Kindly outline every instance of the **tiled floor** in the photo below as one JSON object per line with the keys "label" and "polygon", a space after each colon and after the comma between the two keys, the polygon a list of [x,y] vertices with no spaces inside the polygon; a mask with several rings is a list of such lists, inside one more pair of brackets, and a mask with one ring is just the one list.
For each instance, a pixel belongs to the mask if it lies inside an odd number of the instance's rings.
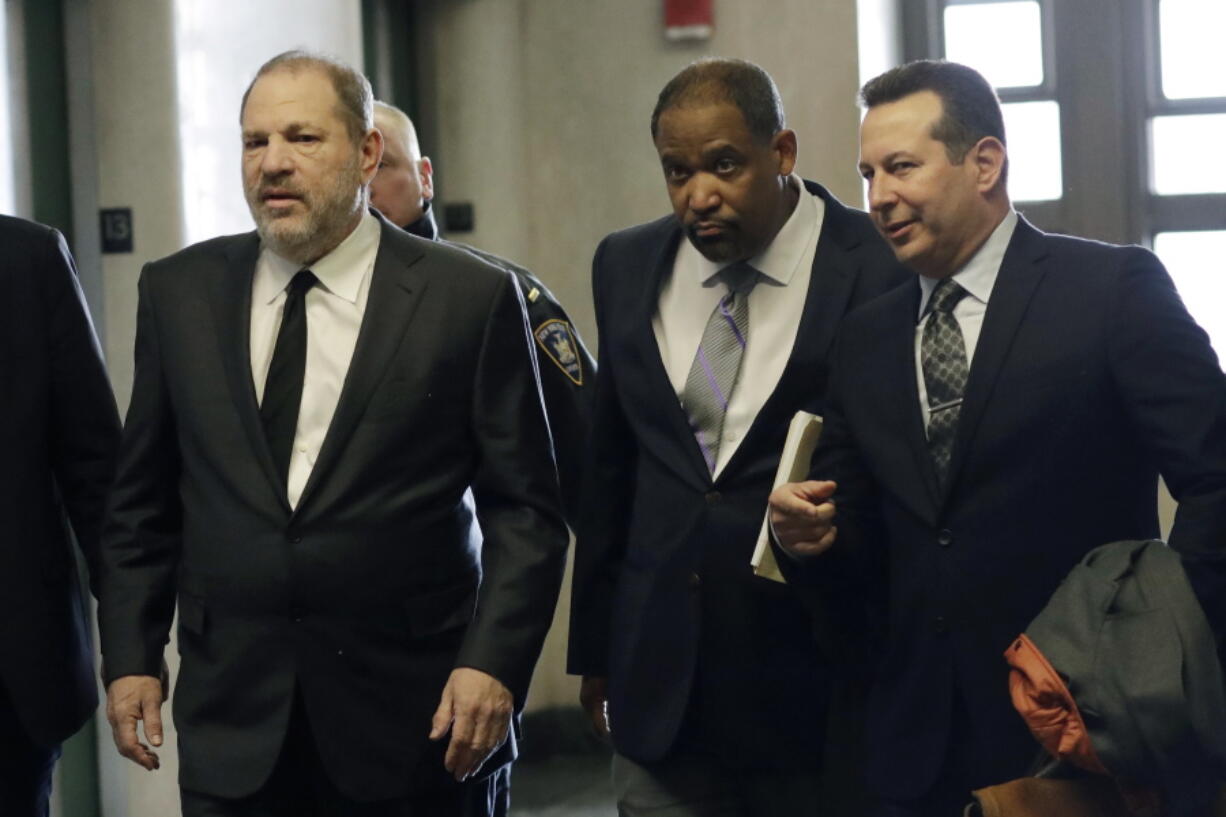
{"label": "tiled floor", "polygon": [[609,756],[603,753],[586,753],[562,755],[516,763],[513,774],[511,817],[615,817],[616,811],[609,781]]}

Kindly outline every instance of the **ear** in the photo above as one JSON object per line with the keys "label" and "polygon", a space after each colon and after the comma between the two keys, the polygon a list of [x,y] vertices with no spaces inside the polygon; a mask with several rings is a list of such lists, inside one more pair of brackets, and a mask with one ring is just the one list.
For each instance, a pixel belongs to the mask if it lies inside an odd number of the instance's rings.
{"label": "ear", "polygon": [[418,170],[421,187],[423,201],[431,201],[434,195],[432,173],[433,173],[431,159],[426,156],[422,156],[418,163]]}
{"label": "ear", "polygon": [[369,184],[378,170],[383,153],[384,141],[382,133],[377,129],[372,128],[364,136],[360,145],[360,160],[359,164],[363,184]]}
{"label": "ear", "polygon": [[974,162],[974,171],[976,175],[977,187],[981,193],[988,193],[995,189],[1002,180],[1005,165],[1007,157],[1005,146],[995,137],[988,136],[983,138],[971,149],[970,157]]}
{"label": "ear", "polygon": [[795,132],[789,129],[782,129],[772,138],[771,149],[777,154],[779,165],[779,175],[784,176],[791,174],[795,166],[797,157],[797,138]]}

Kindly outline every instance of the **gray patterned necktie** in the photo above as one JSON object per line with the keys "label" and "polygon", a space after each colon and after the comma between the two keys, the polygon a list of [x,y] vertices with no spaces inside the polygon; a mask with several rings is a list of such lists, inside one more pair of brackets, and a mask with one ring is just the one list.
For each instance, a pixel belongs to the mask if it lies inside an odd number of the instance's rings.
{"label": "gray patterned necktie", "polygon": [[968,366],[964,341],[961,330],[952,312],[957,303],[969,293],[950,278],[944,278],[938,283],[931,294],[928,304],[929,318],[923,329],[921,344],[921,365],[927,391],[930,416],[927,431],[929,449],[937,474],[940,487],[944,490],[948,475],[954,439],[968,373]]}
{"label": "gray patterned necktie", "polygon": [[715,471],[727,408],[737,381],[748,336],[748,297],[758,278],[758,271],[744,262],[738,262],[719,271],[718,275],[729,291],[719,302],[710,317],[687,378],[681,399],[710,472]]}

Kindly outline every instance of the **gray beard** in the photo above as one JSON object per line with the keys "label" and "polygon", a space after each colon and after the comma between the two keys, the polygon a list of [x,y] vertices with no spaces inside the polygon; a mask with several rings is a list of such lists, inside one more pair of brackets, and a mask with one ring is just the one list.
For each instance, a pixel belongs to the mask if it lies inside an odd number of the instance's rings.
{"label": "gray beard", "polygon": [[256,217],[257,230],[264,244],[277,254],[297,264],[305,266],[313,263],[339,245],[349,233],[356,215],[360,213],[366,199],[365,191],[359,187],[352,198],[329,197],[318,202],[318,209],[311,211],[300,229],[277,229],[279,219]]}

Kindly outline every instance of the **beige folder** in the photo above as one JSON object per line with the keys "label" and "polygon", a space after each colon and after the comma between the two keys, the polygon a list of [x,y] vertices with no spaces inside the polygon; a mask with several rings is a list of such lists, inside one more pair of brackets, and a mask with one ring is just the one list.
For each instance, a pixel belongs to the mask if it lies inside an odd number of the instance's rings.
{"label": "beige folder", "polygon": [[[774,482],[774,488],[786,483],[803,481],[807,478],[811,459],[822,430],[822,417],[799,410],[790,423]],[[768,506],[751,562],[751,566],[755,575],[782,583],[786,581],[780,571],[769,542],[769,521],[770,511]]]}

